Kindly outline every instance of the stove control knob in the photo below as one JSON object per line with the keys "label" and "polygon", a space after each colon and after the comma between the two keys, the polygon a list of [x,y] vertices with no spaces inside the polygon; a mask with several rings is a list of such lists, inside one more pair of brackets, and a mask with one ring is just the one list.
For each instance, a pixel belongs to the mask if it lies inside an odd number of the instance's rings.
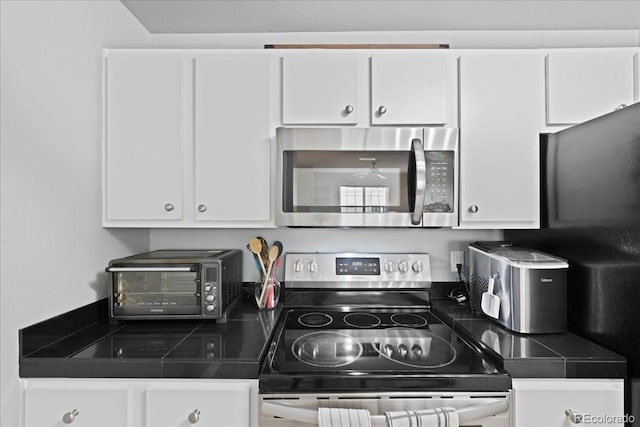
{"label": "stove control knob", "polygon": [[384,269],[386,273],[392,273],[395,269],[395,264],[391,261],[387,261],[384,265]]}
{"label": "stove control knob", "polygon": [[399,346],[398,344],[398,349],[399,355],[401,359],[405,359],[406,358],[408,353],[408,349],[404,344],[400,344]]}
{"label": "stove control knob", "polygon": [[299,260],[298,260],[294,262],[293,266],[293,270],[296,272],[301,272],[303,267],[303,262]]}
{"label": "stove control knob", "polygon": [[398,268],[400,272],[405,273],[409,270],[409,265],[407,261],[402,261],[398,264]]}
{"label": "stove control knob", "polygon": [[422,261],[415,261],[412,266],[412,270],[417,273],[419,273],[423,271],[423,268],[424,266]]}
{"label": "stove control knob", "polygon": [[316,271],[317,267],[317,263],[314,261],[310,261],[307,265],[307,269],[310,273],[314,273]]}

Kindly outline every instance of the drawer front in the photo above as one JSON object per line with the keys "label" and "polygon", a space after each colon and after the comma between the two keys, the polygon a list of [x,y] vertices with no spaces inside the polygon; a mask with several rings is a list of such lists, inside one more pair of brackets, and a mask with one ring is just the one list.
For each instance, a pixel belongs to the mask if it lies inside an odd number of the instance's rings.
{"label": "drawer front", "polygon": [[123,390],[51,389],[31,389],[25,391],[25,408],[24,427],[33,427],[91,426],[100,427],[119,426],[128,426],[127,406],[128,390]]}
{"label": "drawer front", "polygon": [[175,388],[169,389],[148,389],[146,393],[146,416],[147,426],[152,427],[186,427],[194,425],[201,427],[248,427],[250,411],[250,386],[245,384],[237,384],[229,383],[193,390],[188,390]]}

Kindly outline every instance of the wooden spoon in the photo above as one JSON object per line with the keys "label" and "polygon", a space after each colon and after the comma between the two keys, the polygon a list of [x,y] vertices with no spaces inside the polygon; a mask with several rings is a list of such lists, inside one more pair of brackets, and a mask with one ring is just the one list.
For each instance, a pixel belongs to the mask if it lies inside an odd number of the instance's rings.
{"label": "wooden spoon", "polygon": [[255,254],[258,258],[260,262],[260,266],[264,275],[264,277],[268,277],[264,266],[264,262],[261,255],[263,245],[258,237],[250,239],[249,244],[249,248],[251,252]]}
{"label": "wooden spoon", "polygon": [[268,286],[270,279],[269,277],[274,263],[280,254],[281,248],[280,250],[281,244],[279,246],[274,244],[270,249],[268,253],[269,257],[268,269],[267,270],[260,297],[260,306],[264,307],[267,293]]}

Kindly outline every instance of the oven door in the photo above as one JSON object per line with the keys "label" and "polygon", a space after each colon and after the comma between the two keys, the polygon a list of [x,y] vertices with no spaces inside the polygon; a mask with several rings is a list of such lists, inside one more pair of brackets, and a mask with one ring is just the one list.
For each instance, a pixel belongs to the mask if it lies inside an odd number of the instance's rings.
{"label": "oven door", "polygon": [[372,427],[387,427],[385,412],[424,410],[447,407],[456,409],[460,426],[505,427],[511,426],[511,400],[509,392],[498,393],[476,392],[470,393],[457,392],[453,393],[391,393],[369,394],[346,394],[332,395],[328,394],[308,395],[260,395],[261,413],[259,423],[260,427],[304,427],[318,423],[318,407],[365,409],[369,411]]}
{"label": "oven door", "polygon": [[111,273],[110,313],[113,318],[128,319],[138,318],[143,319],[197,315],[202,314],[202,301],[200,268],[198,264],[181,265],[176,264],[169,266],[113,266],[106,269]]}
{"label": "oven door", "polygon": [[[288,226],[379,227],[407,227],[457,225],[457,215],[455,203],[457,187],[456,171],[458,129],[429,128],[278,128],[277,133],[279,151],[278,162],[278,225]],[[451,204],[444,209],[443,199]]]}

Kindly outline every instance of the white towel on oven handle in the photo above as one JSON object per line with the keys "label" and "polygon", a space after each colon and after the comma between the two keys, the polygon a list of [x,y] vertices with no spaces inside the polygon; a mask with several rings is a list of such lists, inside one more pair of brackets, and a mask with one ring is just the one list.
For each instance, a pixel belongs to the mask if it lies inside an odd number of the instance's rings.
{"label": "white towel on oven handle", "polygon": [[458,414],[454,408],[450,407],[441,407],[432,409],[386,412],[385,415],[388,427],[459,427],[459,419]]}
{"label": "white towel on oven handle", "polygon": [[363,409],[339,408],[330,408],[322,407],[318,409],[318,423],[319,427],[371,427],[371,422],[369,410]]}

